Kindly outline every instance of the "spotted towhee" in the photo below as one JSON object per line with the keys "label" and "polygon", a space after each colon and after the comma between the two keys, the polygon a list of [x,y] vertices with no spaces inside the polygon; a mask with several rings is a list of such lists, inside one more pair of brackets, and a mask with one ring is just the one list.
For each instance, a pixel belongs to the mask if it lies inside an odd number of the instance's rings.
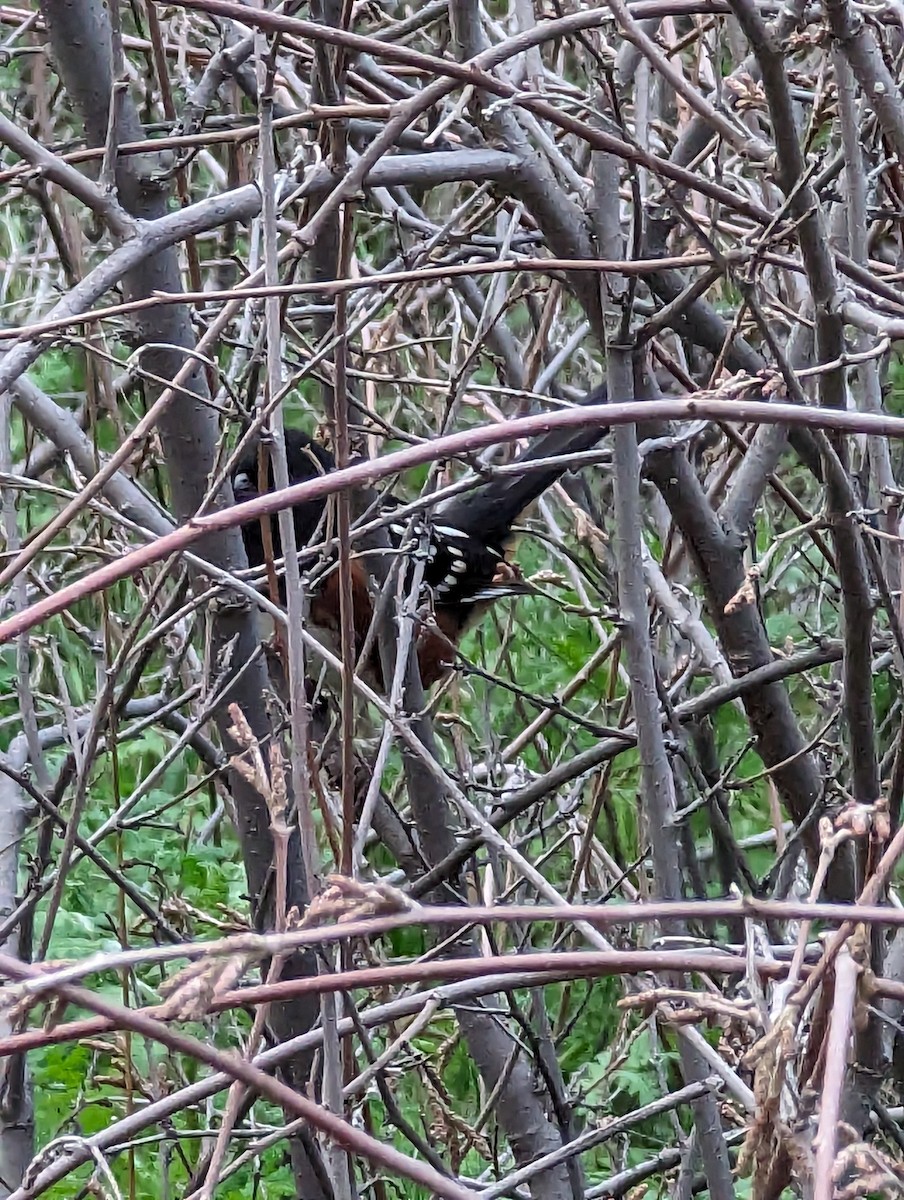
{"label": "spotted towhee", "polygon": [[[433,609],[433,620],[423,621],[418,641],[418,657],[423,685],[428,687],[450,671],[459,639],[498,598],[532,591],[508,557],[514,544],[513,527],[523,512],[569,468],[561,456],[586,452],[606,431],[597,424],[581,428],[554,430],[539,438],[511,464],[506,472],[477,483],[468,491],[439,505],[428,523],[392,522],[392,511],[402,503],[394,495],[382,496],[380,504],[389,508],[389,539],[395,549],[401,548],[407,534],[413,535],[411,543],[425,548],[424,587]],[[328,450],[299,430],[286,430],[287,469],[293,485],[335,469],[335,460]],[[338,574],[331,562],[319,581],[312,583],[310,613],[311,629],[335,649],[339,621]],[[293,509],[297,549],[329,539],[327,500],[322,499],[300,504]],[[373,604],[362,557],[352,559],[356,641],[359,653],[363,647],[372,621]],[[236,502],[245,502],[259,494],[260,451],[256,445],[241,459],[231,479]],[[259,520],[242,527],[249,566],[260,567],[265,563],[264,538]],[[605,385],[584,398],[583,405],[605,403]],[[274,557],[282,555],[277,522],[270,522]],[[379,664],[375,654],[367,672],[381,685]],[[268,487],[273,488],[273,476],[268,464]]]}

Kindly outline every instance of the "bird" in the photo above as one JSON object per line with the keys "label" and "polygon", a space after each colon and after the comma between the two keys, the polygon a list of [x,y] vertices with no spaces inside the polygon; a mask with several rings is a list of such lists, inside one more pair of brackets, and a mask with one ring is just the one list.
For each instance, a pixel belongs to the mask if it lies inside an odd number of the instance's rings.
{"label": "bird", "polygon": [[[421,621],[418,637],[418,659],[422,684],[427,688],[446,677],[454,668],[459,641],[500,598],[534,592],[510,557],[516,541],[515,527],[520,517],[569,467],[555,459],[590,450],[607,430],[597,422],[578,427],[554,429],[534,440],[511,464],[508,472],[477,481],[471,489],[444,502],[429,521],[417,517],[412,524],[392,521],[392,513],[404,503],[391,492],[378,500],[387,516],[389,542],[397,551],[407,543],[424,547],[423,585],[432,606],[432,620]],[[293,485],[330,472],[337,467],[333,455],[323,445],[299,429],[285,429],[288,476]],[[329,570],[310,590],[310,627],[317,637],[335,650],[338,642],[339,582],[337,570]],[[373,615],[373,602],[361,556],[352,558],[352,586],[356,649],[360,653],[365,644]],[[323,498],[297,504],[293,509],[296,546],[300,552],[316,538],[323,542],[328,522],[327,499]],[[259,444],[251,444],[237,462],[230,480],[236,504],[259,496]],[[256,519],[241,526],[249,567],[262,568],[266,560],[261,521]],[[607,390],[603,384],[580,401],[582,406],[607,403]],[[375,650],[365,672],[382,691],[382,674]],[[282,554],[277,521],[269,519],[274,558]],[[268,492],[274,489],[273,469],[268,463]]]}

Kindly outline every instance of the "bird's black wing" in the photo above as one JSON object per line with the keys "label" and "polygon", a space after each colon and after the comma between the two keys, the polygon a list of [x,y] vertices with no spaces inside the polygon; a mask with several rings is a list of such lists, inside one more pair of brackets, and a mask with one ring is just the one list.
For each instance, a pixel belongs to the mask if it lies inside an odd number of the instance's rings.
{"label": "bird's black wing", "polygon": [[[468,492],[451,499],[438,510],[435,525],[454,529],[493,546],[504,546],[514,524],[531,503],[559,479],[567,467],[552,465],[525,470],[523,474],[508,473],[478,484]],[[584,426],[555,429],[536,439],[511,465],[516,467],[589,450],[607,432],[607,427],[596,422],[589,422]],[[581,402],[581,407],[604,404],[609,399],[605,384],[590,392]]]}

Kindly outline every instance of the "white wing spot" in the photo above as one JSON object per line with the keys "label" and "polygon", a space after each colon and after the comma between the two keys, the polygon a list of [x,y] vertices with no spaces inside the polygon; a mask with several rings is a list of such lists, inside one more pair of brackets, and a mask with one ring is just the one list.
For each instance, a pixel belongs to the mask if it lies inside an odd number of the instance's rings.
{"label": "white wing spot", "polygon": [[476,590],[468,594],[466,599],[462,602],[469,603],[475,603],[484,600],[495,600],[502,597],[519,595],[523,594],[520,590],[508,589],[502,586],[491,587]]}

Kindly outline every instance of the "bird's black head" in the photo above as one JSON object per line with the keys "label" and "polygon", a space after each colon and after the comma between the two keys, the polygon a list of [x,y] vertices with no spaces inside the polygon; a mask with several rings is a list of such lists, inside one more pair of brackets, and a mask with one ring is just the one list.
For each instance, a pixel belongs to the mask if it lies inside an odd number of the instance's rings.
{"label": "bird's black head", "polygon": [[[332,471],[335,467],[333,456],[321,445],[299,430],[285,430],[288,473],[290,484],[301,483]],[[255,443],[249,448],[236,465],[231,482],[236,503],[243,503],[259,496],[259,444]],[[308,544],[316,531],[325,510],[326,500],[320,499],[298,505],[293,509],[296,543],[299,549]],[[262,566],[264,560],[263,541],[259,521],[254,521],[243,526],[242,531],[250,567]],[[277,556],[281,556],[281,545],[276,521],[271,521],[274,551]],[[267,492],[274,490],[273,466],[268,456]]]}

